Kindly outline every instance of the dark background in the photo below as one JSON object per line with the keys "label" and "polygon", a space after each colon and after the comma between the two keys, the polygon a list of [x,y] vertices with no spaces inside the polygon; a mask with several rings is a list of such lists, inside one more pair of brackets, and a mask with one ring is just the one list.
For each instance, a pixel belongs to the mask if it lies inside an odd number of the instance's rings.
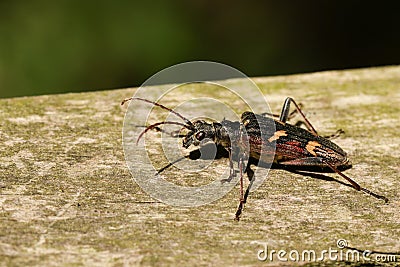
{"label": "dark background", "polygon": [[184,1],[77,1],[73,0],[11,1],[0,1],[0,97],[6,97],[104,89],[138,86],[152,75],[166,67],[182,62],[196,60],[207,60],[221,62],[236,68],[250,76],[261,76],[307,72],[324,70],[365,67],[396,64],[400,64],[400,1],[247,1],[238,5],[235,1],[210,1],[206,0]]}

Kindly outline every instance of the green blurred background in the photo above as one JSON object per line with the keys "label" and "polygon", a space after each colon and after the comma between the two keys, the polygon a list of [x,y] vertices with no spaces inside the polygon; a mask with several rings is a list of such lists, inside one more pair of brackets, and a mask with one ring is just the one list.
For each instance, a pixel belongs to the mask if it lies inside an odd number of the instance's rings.
{"label": "green blurred background", "polygon": [[7,97],[105,89],[138,86],[152,75],[164,68],[182,62],[196,60],[209,60],[228,64],[251,76],[260,76],[306,72],[322,70],[400,64],[400,1],[251,1],[185,1],[82,1],[68,0],[12,1],[0,0],[0,97]]}

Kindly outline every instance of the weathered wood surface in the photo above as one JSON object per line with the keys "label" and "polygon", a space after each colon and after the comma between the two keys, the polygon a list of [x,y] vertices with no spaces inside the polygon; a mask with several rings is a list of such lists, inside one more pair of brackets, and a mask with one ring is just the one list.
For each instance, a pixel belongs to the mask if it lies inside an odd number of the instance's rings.
{"label": "weathered wood surface", "polygon": [[[300,175],[281,170],[272,170],[260,188],[251,194],[240,223],[232,220],[238,201],[238,186],[219,201],[197,208],[182,208],[169,206],[151,198],[135,183],[125,163],[121,135],[126,107],[120,107],[120,101],[134,93],[136,89],[128,89],[86,93],[29,97],[0,100],[0,265],[51,266],[65,265],[126,266],[139,264],[148,265],[264,265],[289,264],[278,260],[259,262],[256,253],[263,247],[253,242],[267,242],[270,250],[314,250],[318,253],[329,248],[336,249],[337,239],[347,239],[349,246],[362,249],[392,252],[400,252],[400,200],[399,196],[400,116],[400,66],[346,71],[338,71],[254,79],[268,99],[273,111],[279,112],[285,96],[291,96],[303,104],[310,120],[321,134],[329,134],[342,127],[346,133],[334,141],[347,151],[353,163],[353,168],[344,172],[362,185],[389,198],[388,204],[356,191],[338,182],[343,180],[336,174],[328,173],[320,178]],[[186,172],[172,178],[192,182]],[[217,160],[217,166],[226,167],[227,159]],[[158,138],[157,133],[151,133],[147,138]],[[199,84],[192,84],[193,93]],[[226,83],[241,83],[237,80]]]}

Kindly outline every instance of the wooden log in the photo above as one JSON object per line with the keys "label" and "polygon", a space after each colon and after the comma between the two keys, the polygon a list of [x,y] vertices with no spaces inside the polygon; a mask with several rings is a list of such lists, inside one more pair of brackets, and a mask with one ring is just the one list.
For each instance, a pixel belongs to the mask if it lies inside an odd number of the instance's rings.
{"label": "wooden log", "polygon": [[[340,250],[336,243],[338,239],[346,239],[349,246],[364,250],[400,252],[399,174],[400,142],[400,66],[339,71],[334,71],[286,76],[253,78],[275,113],[279,113],[285,97],[290,96],[302,103],[307,116],[320,134],[331,134],[341,127],[346,133],[335,140],[349,155],[354,167],[344,172],[363,186],[389,198],[388,204],[352,189],[338,175],[331,173],[314,176],[296,174],[281,170],[271,170],[263,185],[250,194],[241,222],[234,222],[234,213],[238,203],[238,186],[222,198],[210,204],[195,208],[173,207],[152,198],[134,182],[125,162],[121,136],[126,106],[120,107],[121,100],[134,94],[135,88],[84,93],[0,99],[0,259],[4,265],[39,265],[43,266],[74,265],[120,266],[125,265],[255,265],[259,263],[257,253],[266,243],[269,250],[284,250],[288,253],[282,256],[291,264],[297,250],[301,259],[292,264],[308,263],[301,260],[302,252],[313,250],[319,258],[323,250]],[[179,181],[187,185],[199,183],[185,171],[175,171],[169,182]],[[272,265],[286,263],[279,261],[276,253],[264,262]],[[227,158],[215,160],[215,168],[227,168]],[[191,84],[187,94],[198,92],[203,84]],[[171,100],[165,100],[164,104],[174,106],[179,96],[172,93]],[[227,86],[241,84],[242,80],[229,80],[220,82]],[[147,135],[146,142],[159,138],[159,132]],[[324,260],[331,263],[341,260],[330,259],[326,253]],[[346,257],[338,264],[344,266]]]}

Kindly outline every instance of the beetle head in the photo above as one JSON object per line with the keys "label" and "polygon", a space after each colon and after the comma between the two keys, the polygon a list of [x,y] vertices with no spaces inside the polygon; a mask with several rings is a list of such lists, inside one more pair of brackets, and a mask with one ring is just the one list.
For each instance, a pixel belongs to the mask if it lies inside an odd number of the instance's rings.
{"label": "beetle head", "polygon": [[208,139],[214,140],[215,138],[215,128],[213,123],[208,123],[203,120],[197,120],[192,123],[193,127],[186,135],[182,140],[183,144],[183,147],[188,148],[190,145],[199,146],[202,141]]}

